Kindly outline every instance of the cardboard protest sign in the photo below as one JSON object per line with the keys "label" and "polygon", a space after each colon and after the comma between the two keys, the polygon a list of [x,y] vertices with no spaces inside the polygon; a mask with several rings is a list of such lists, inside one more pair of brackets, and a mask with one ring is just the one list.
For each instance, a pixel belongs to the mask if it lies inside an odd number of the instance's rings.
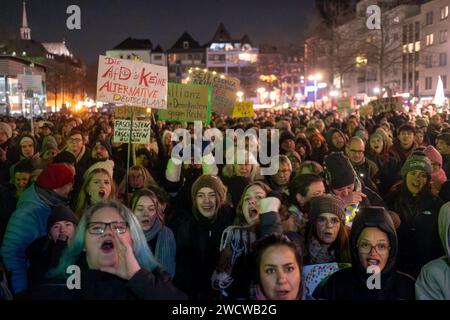
{"label": "cardboard protest sign", "polygon": [[253,106],[253,101],[245,101],[241,102],[236,102],[234,106],[232,117],[233,118],[242,118],[246,117],[251,118],[255,116],[255,114]]}
{"label": "cardboard protest sign", "polygon": [[347,110],[351,109],[351,103],[350,98],[342,98],[337,101],[337,106],[338,110]]}
{"label": "cardboard protest sign", "polygon": [[401,111],[403,106],[402,103],[402,98],[400,97],[393,97],[389,98],[382,98],[369,102],[369,104],[373,109],[373,113],[376,114],[385,113],[383,112]]}
{"label": "cardboard protest sign", "polygon": [[168,92],[168,106],[166,110],[159,110],[158,114],[158,118],[162,120],[168,120],[182,122],[191,122],[200,121],[204,123],[210,123],[212,87],[211,85],[199,85],[187,84],[169,83]]}
{"label": "cardboard protest sign", "polygon": [[240,80],[236,78],[213,72],[206,72],[202,70],[190,69],[188,83],[193,84],[205,85],[209,84],[212,85],[212,97],[211,110],[214,112],[231,116],[236,98],[236,94],[239,89],[240,84]]}
{"label": "cardboard protest sign", "polygon": [[141,107],[122,106],[114,108],[114,117],[117,118],[130,118],[132,113],[134,117],[142,116],[146,116],[147,112],[147,109],[142,107]]}
{"label": "cardboard protest sign", "polygon": [[99,63],[97,85],[97,101],[135,106],[165,109],[167,105],[167,80],[168,78],[167,67],[159,66],[136,61],[112,58],[113,57],[99,56]]}
{"label": "cardboard protest sign", "polygon": [[[150,121],[133,121],[132,140],[132,144],[146,144],[150,143],[151,123]],[[131,122],[130,120],[116,119],[114,122],[114,130],[113,143],[129,143]]]}

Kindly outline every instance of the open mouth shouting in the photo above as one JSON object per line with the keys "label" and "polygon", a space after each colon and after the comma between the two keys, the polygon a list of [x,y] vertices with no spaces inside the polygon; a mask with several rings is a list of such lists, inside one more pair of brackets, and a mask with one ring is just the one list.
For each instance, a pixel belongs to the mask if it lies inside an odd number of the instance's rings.
{"label": "open mouth shouting", "polygon": [[105,199],[106,195],[106,191],[104,190],[100,190],[98,193],[99,199]]}
{"label": "open mouth shouting", "polygon": [[275,293],[277,299],[280,300],[284,300],[289,299],[290,290],[277,290]]}
{"label": "open mouth shouting", "polygon": [[249,212],[249,216],[252,220],[258,217],[259,213],[258,209],[252,206],[250,206],[248,212]]}
{"label": "open mouth shouting", "polygon": [[112,240],[113,239],[106,239],[102,242],[101,246],[101,250],[103,253],[108,254],[114,251],[114,244]]}
{"label": "open mouth shouting", "polygon": [[378,266],[380,264],[380,260],[375,258],[367,258],[366,261],[368,266]]}

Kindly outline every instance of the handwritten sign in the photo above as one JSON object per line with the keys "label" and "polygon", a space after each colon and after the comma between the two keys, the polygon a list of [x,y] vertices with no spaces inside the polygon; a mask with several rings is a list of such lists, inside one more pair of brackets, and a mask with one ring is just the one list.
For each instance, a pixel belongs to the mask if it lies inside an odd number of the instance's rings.
{"label": "handwritten sign", "polygon": [[117,118],[130,118],[131,116],[132,110],[135,117],[141,116],[145,116],[147,112],[147,109],[142,107],[119,106],[114,109],[114,117]]}
{"label": "handwritten sign", "polygon": [[369,104],[372,108],[373,109],[373,113],[376,114],[387,112],[396,111],[401,111],[402,109],[402,101],[401,97],[393,97],[391,98],[383,98],[379,99],[369,102]]}
{"label": "handwritten sign", "polygon": [[211,108],[214,112],[231,116],[236,98],[236,94],[239,89],[240,84],[240,80],[236,78],[217,73],[209,72],[205,72],[201,70],[191,69],[188,83],[194,84],[205,85],[209,84],[212,85],[212,99]]}
{"label": "handwritten sign", "polygon": [[168,106],[166,110],[158,110],[158,118],[162,120],[168,120],[182,122],[190,122],[201,121],[204,123],[210,123],[211,105],[211,95],[212,89],[211,85],[195,85],[189,84],[169,83],[168,92]]}
{"label": "handwritten sign", "polygon": [[241,102],[236,102],[234,106],[232,117],[233,118],[240,118],[247,117],[251,118],[255,116],[255,113],[253,107],[253,101],[245,101]]}
{"label": "handwritten sign", "polygon": [[166,67],[154,65],[136,61],[112,58],[113,57],[99,56],[99,63],[97,85],[97,100],[108,103],[125,104],[135,106],[163,109],[167,108],[167,82],[168,76]]}
{"label": "handwritten sign", "polygon": [[[146,144],[150,143],[151,121],[133,121],[132,142],[134,144]],[[114,130],[113,143],[127,143],[129,142],[131,122],[130,120],[125,120],[119,119],[114,121]]]}

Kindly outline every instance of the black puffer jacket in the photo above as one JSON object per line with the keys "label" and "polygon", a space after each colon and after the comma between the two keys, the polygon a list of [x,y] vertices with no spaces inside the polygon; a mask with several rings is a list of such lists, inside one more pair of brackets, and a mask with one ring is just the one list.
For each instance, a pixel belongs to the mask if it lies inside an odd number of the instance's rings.
{"label": "black puffer jacket", "polygon": [[[413,300],[415,295],[413,278],[396,270],[396,261],[398,249],[396,232],[392,220],[386,210],[380,207],[367,207],[361,209],[353,223],[350,238],[350,243],[352,264],[351,268],[343,269],[333,274],[318,286],[313,295],[316,299],[339,300]],[[375,227],[383,231],[388,235],[390,246],[389,258],[381,274],[380,289],[369,289],[367,285],[367,278],[373,274],[368,274],[360,262],[357,245],[358,239],[363,230],[368,227]]]}

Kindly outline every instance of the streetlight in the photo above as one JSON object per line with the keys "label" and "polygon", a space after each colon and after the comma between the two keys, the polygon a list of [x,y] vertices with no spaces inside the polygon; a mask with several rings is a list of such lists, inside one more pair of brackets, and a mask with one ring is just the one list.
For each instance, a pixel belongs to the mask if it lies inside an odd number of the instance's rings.
{"label": "streetlight", "polygon": [[244,93],[242,91],[238,91],[236,94],[238,98],[238,101],[241,102],[243,101],[243,97]]}
{"label": "streetlight", "polygon": [[314,81],[314,97],[313,104],[315,110],[316,104],[317,86],[317,81],[323,80],[322,79],[322,75],[320,74],[316,74],[314,75],[310,75],[307,80]]}

